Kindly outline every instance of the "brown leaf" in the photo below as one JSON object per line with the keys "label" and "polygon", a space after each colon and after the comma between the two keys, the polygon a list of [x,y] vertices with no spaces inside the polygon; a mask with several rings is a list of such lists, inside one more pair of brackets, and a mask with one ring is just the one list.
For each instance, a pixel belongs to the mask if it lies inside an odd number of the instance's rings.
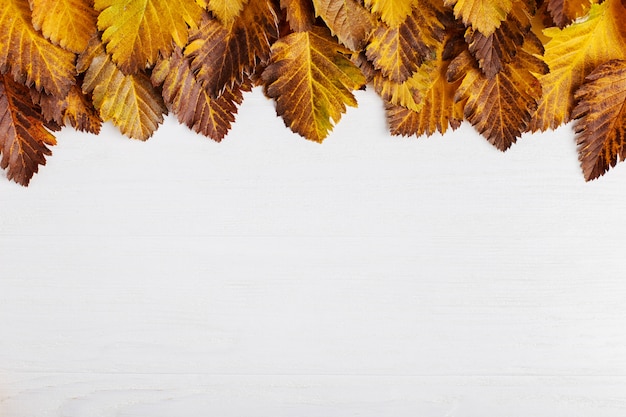
{"label": "brown leaf", "polygon": [[38,107],[30,99],[30,93],[28,88],[13,81],[10,76],[0,74],[0,153],[2,157],[0,161],[0,167],[7,170],[7,178],[27,187],[33,175],[38,172],[39,165],[46,165],[45,155],[52,155],[47,145],[55,145],[56,141],[53,135],[45,129],[43,118]]}
{"label": "brown leaf", "polygon": [[269,59],[270,45],[278,36],[278,22],[276,13],[271,3],[265,0],[249,0],[241,14],[228,25],[224,25],[218,20],[206,14],[197,30],[190,33],[190,42],[184,50],[184,55],[191,59],[191,68],[212,97],[217,97],[227,88],[243,83],[244,79],[256,72],[258,65],[266,63]]}
{"label": "brown leaf", "polygon": [[312,2],[309,0],[280,0],[280,6],[286,13],[286,18],[292,30],[298,32],[311,30],[315,20],[315,13]]}
{"label": "brown leaf", "polygon": [[360,51],[366,44],[370,35],[375,27],[375,21],[372,15],[356,0],[313,0],[316,16],[320,16],[334,35],[339,39],[339,41],[353,51]]}
{"label": "brown leaf", "polygon": [[554,22],[558,27],[562,28],[568,25],[578,18],[585,16],[591,6],[592,2],[591,0],[546,0],[547,5],[547,9],[551,16]]}
{"label": "brown leaf", "polygon": [[189,60],[183,56],[181,50],[176,50],[168,60],[161,61],[155,68],[153,72],[153,84],[163,84],[163,97],[169,110],[177,116],[178,120],[197,132],[209,137],[218,142],[222,140],[229,130],[237,112],[237,107],[243,100],[242,91],[250,91],[249,83],[231,88],[227,88],[218,98],[213,98],[200,83],[190,68]]}
{"label": "brown leaf", "polygon": [[626,60],[611,60],[595,69],[586,79],[584,84],[577,90],[576,95],[578,102],[572,113],[572,118],[576,119],[574,126],[577,136],[579,158],[586,181],[596,179],[618,163],[626,158]]}

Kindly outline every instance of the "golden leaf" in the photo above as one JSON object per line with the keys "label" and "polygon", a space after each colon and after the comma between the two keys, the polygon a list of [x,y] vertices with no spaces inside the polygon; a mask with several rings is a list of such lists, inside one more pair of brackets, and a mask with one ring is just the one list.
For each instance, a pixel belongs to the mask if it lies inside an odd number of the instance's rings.
{"label": "golden leaf", "polygon": [[384,76],[378,71],[374,74],[373,81],[373,85],[375,90],[383,100],[392,104],[405,107],[413,111],[420,111],[424,105],[423,100],[424,93],[429,89],[432,84],[432,73],[436,70],[431,61],[425,63],[405,81],[401,83],[396,82]]}
{"label": "golden leaf", "polygon": [[85,49],[92,35],[97,32],[97,13],[93,7],[93,0],[29,0],[32,10],[32,24],[35,29],[41,31],[45,37],[54,43],[74,53],[80,53]]}
{"label": "golden leaf", "polygon": [[365,0],[365,6],[369,8],[374,13],[380,15],[383,22],[390,27],[394,28],[402,24],[407,17],[413,13],[413,8],[417,6],[418,0]]}
{"label": "golden leaf", "polygon": [[29,88],[15,82],[8,75],[0,75],[0,153],[2,157],[0,161],[0,167],[7,170],[7,178],[26,187],[33,175],[38,172],[39,165],[46,165],[45,155],[52,155],[47,145],[55,145],[56,141],[53,135],[44,128],[44,121],[38,108],[30,99]]}
{"label": "golden leaf", "polygon": [[[79,69],[87,68],[82,88],[85,94],[92,93],[93,103],[103,121],[111,120],[120,130],[124,135],[141,140],[146,140],[154,133],[163,119],[166,109],[161,96],[156,92],[147,76],[142,73],[126,75],[115,65],[104,51],[103,46],[92,39],[92,43],[79,60]],[[94,49],[98,53],[93,53]]]}
{"label": "golden leaf", "polygon": [[293,33],[277,41],[272,47],[272,55],[270,64],[263,73],[263,78],[266,83],[266,93],[276,100],[277,114],[283,117],[286,125],[293,131],[311,140],[321,142],[346,110],[346,105],[355,107],[357,103],[351,91],[360,88],[365,84],[365,79],[358,68],[344,55],[351,52],[335,42],[326,29],[314,27],[312,31]]}
{"label": "golden leaf", "polygon": [[[547,66],[537,57],[526,51],[526,44],[524,49],[520,49],[513,60],[492,78],[486,77],[478,67],[469,52],[464,52],[451,62],[448,72],[448,80],[452,82],[462,79],[462,82],[456,94],[455,100],[467,100],[464,110],[464,116],[488,141],[501,150],[507,150],[527,128],[532,114],[537,106],[537,98],[541,96],[541,86],[534,74],[539,74],[547,72]],[[540,42],[530,34],[526,42]],[[533,50],[541,46],[533,45],[529,50]]]}
{"label": "golden leaf", "polygon": [[30,86],[34,84],[37,89],[59,97],[64,97],[74,83],[75,71],[74,63],[75,55],[53,44],[32,27],[30,7],[27,0],[5,0],[0,10],[0,73],[10,72],[16,81]]}
{"label": "golden leaf", "polygon": [[112,59],[125,74],[132,74],[152,66],[160,55],[167,57],[172,52],[174,44],[183,47],[188,41],[188,27],[195,28],[202,15],[202,8],[193,0],[95,0],[95,9],[100,11],[98,19],[98,27],[102,32],[102,40],[106,45],[106,51],[111,54]]}
{"label": "golden leaf", "polygon": [[551,38],[545,48],[545,60],[551,71],[540,78],[543,89],[543,95],[530,126],[533,131],[555,128],[570,120],[570,112],[574,105],[574,93],[582,84],[585,78],[597,66],[612,59],[626,59],[626,10],[618,0],[607,0],[599,5],[593,5],[587,18],[563,29],[553,28],[546,29],[544,33]]}
{"label": "golden leaf", "polygon": [[316,16],[320,16],[334,35],[339,39],[339,41],[353,51],[359,51],[365,46],[371,33],[375,27],[374,19],[370,13],[356,0],[313,0]]}
{"label": "golden leaf", "polygon": [[246,77],[255,73],[258,65],[266,63],[269,58],[270,45],[278,36],[278,23],[276,14],[271,3],[266,0],[249,0],[242,13],[230,25],[224,25],[218,20],[205,15],[198,29],[191,32],[190,41],[183,54],[191,59],[191,69],[205,86],[211,96],[216,97],[226,88],[230,88],[237,84],[241,84]]}
{"label": "golden leaf", "polygon": [[562,28],[568,25],[578,18],[585,16],[592,4],[592,0],[547,0],[547,9],[556,25]]}
{"label": "golden leaf", "polygon": [[231,24],[241,13],[248,0],[210,0],[207,7],[210,12],[225,25]]}
{"label": "golden leaf", "polygon": [[444,5],[454,7],[454,14],[457,19],[461,19],[466,26],[469,26],[487,36],[491,35],[500,25],[503,20],[505,20],[513,5],[513,0],[444,0]]}
{"label": "golden leaf", "polygon": [[578,102],[572,113],[572,118],[577,119],[574,125],[577,134],[578,153],[585,179],[589,181],[603,175],[607,170],[626,158],[626,60],[612,60],[598,67],[587,77],[585,83],[576,91],[576,98]]}
{"label": "golden leaf", "polygon": [[243,100],[242,91],[250,91],[249,82],[244,85],[226,89],[218,98],[212,98],[200,83],[191,70],[189,60],[183,56],[181,50],[175,50],[169,59],[159,62],[153,72],[153,84],[163,84],[163,97],[168,109],[176,115],[178,120],[194,130],[219,142],[228,133],[237,113],[237,107]]}
{"label": "golden leaf", "polygon": [[424,2],[424,7],[419,9],[405,19],[403,23],[396,27],[389,27],[383,24],[374,32],[366,51],[367,58],[373,62],[375,68],[382,71],[383,76],[390,78],[394,82],[401,83],[407,80],[422,64],[426,60],[434,58],[434,48],[443,41],[444,31],[443,25],[439,20],[436,10],[428,6],[428,3]]}
{"label": "golden leaf", "polygon": [[309,0],[280,0],[280,6],[286,13],[286,18],[292,30],[298,32],[311,30],[315,19],[315,14],[312,2]]}

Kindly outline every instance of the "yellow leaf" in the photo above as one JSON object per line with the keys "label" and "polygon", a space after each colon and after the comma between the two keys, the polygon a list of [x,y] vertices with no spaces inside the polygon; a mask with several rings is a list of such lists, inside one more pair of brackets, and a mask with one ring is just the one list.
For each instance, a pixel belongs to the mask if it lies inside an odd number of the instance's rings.
{"label": "yellow leaf", "polygon": [[[547,0],[547,9],[556,25],[562,28],[573,22],[576,19],[584,16],[590,9],[592,2],[591,0]],[[597,1],[593,1],[594,4]]]}
{"label": "yellow leaf", "polygon": [[0,75],[0,153],[2,157],[0,161],[0,167],[7,170],[7,178],[24,186],[28,184],[33,175],[38,172],[39,165],[46,165],[45,155],[52,155],[47,145],[55,145],[56,141],[53,135],[45,129],[43,119],[38,107],[34,105],[30,98],[29,88],[15,82],[8,75]]}
{"label": "yellow leaf", "polygon": [[351,52],[336,43],[325,29],[315,26],[311,32],[297,32],[280,39],[272,47],[272,55],[270,64],[263,73],[263,78],[266,83],[266,93],[271,97],[276,99],[277,114],[283,117],[286,125],[293,131],[311,140],[321,142],[333,128],[333,124],[338,122],[346,109],[346,105],[355,107],[357,103],[351,91],[360,88],[365,84],[365,79],[358,68],[343,55]]}
{"label": "yellow leaf", "polygon": [[95,9],[100,11],[98,19],[98,27],[102,32],[102,40],[113,60],[124,73],[131,74],[152,66],[160,55],[167,57],[172,52],[174,44],[183,47],[188,41],[188,27],[195,28],[202,15],[202,8],[193,0],[95,0]]}
{"label": "yellow leaf", "polygon": [[347,47],[354,51],[359,51],[364,47],[371,33],[375,27],[374,19],[370,13],[356,0],[313,0],[316,16],[320,16],[334,35]]}
{"label": "yellow leaf", "polygon": [[93,7],[93,0],[30,0],[32,11],[32,23],[35,29],[41,31],[43,35],[54,43],[74,53],[80,53],[85,49],[92,35],[97,32],[97,24],[96,26],[97,13]]}
{"label": "yellow leaf", "polygon": [[75,82],[74,54],[54,45],[32,27],[30,7],[27,0],[4,0],[0,10],[0,73],[10,72],[14,79],[29,86],[34,84],[37,89],[59,97],[64,97]]}
{"label": "yellow leaf", "polygon": [[[456,94],[455,100],[467,100],[464,110],[464,116],[488,141],[501,150],[507,150],[527,128],[531,116],[537,105],[537,98],[541,96],[541,86],[534,74],[547,73],[547,68],[542,61],[524,49],[520,49],[513,60],[492,78],[486,77],[478,67],[469,52],[464,52],[452,61],[448,70],[448,80],[452,82],[462,79],[462,82]],[[526,42],[540,42],[533,37],[529,35]]]}
{"label": "yellow leaf", "polygon": [[426,62],[405,81],[401,83],[395,82],[388,78],[377,72],[373,78],[373,85],[375,90],[383,100],[393,104],[405,107],[413,111],[420,111],[424,105],[423,100],[423,95],[430,87],[432,83],[432,75],[434,68],[431,62]]}
{"label": "yellow leaf", "polygon": [[470,26],[484,35],[489,36],[498,28],[503,20],[505,20],[513,5],[513,0],[444,0],[445,5],[454,7],[454,14],[457,19],[461,19],[466,26]]}
{"label": "yellow leaf", "polygon": [[237,113],[237,107],[243,100],[242,91],[250,91],[249,83],[227,89],[217,98],[213,98],[200,83],[190,68],[189,60],[183,56],[179,49],[174,51],[170,58],[159,62],[154,69],[152,79],[154,84],[163,84],[163,98],[169,110],[175,114],[180,122],[185,124],[192,129],[219,142],[228,133]]}
{"label": "yellow leaf", "polygon": [[443,41],[444,28],[437,15],[435,10],[426,5],[422,8],[417,9],[397,27],[389,27],[383,24],[374,32],[366,51],[367,58],[372,61],[376,69],[381,70],[383,75],[398,83],[406,81],[420,66],[426,60],[434,58],[434,48]]}
{"label": "yellow leaf", "polygon": [[395,135],[412,136],[431,135],[438,131],[443,134],[447,131],[449,125],[453,130],[460,126],[463,119],[464,100],[454,102],[455,94],[461,83],[460,79],[453,83],[447,81],[446,75],[451,59],[445,55],[444,50],[445,45],[442,41],[437,50],[437,59],[433,64],[435,68],[431,73],[430,83],[427,89],[421,91],[421,109],[417,111],[387,102],[385,106],[387,119],[391,133]]}
{"label": "yellow leaf", "polygon": [[315,19],[315,14],[311,0],[280,0],[280,6],[285,11],[287,20],[291,29],[297,32],[311,30]]}
{"label": "yellow leaf", "polygon": [[248,0],[209,0],[208,3],[208,10],[218,19],[224,24],[227,25],[233,22],[235,18],[239,16],[242,11]]}
{"label": "yellow leaf", "polygon": [[84,54],[91,59],[79,59],[79,68],[87,67],[82,89],[85,94],[92,93],[93,103],[103,121],[112,121],[124,135],[141,140],[146,140],[154,133],[163,119],[166,109],[161,97],[154,89],[147,76],[142,73],[126,75],[113,63],[101,44],[93,43]]}
{"label": "yellow leaf", "polygon": [[578,153],[584,175],[587,181],[597,178],[602,175],[610,168],[626,158],[626,60],[612,60],[600,66],[587,77],[585,83],[575,92],[578,103],[571,114],[576,121],[574,127],[577,134]]}
{"label": "yellow leaf", "polygon": [[270,51],[270,45],[278,36],[278,21],[273,5],[265,0],[249,0],[242,13],[230,25],[222,25],[220,21],[205,14],[199,28],[190,34],[190,41],[184,51],[184,55],[191,59],[191,69],[213,97],[217,97],[225,89],[242,83],[245,78],[255,73],[258,66],[267,62]]}
{"label": "yellow leaf", "polygon": [[372,12],[380,15],[383,22],[385,22],[388,26],[393,28],[398,26],[403,23],[406,18],[413,13],[413,8],[417,6],[418,0],[365,0],[365,6],[371,9]]}
{"label": "yellow leaf", "polygon": [[545,60],[551,71],[540,78],[543,89],[543,95],[530,126],[533,131],[555,128],[570,120],[570,113],[574,103],[574,93],[582,84],[585,78],[597,66],[612,59],[626,59],[626,10],[618,0],[606,0],[603,4],[592,6],[590,13],[585,20],[575,23],[563,29],[553,28],[546,29],[544,33],[551,38],[545,48]]}

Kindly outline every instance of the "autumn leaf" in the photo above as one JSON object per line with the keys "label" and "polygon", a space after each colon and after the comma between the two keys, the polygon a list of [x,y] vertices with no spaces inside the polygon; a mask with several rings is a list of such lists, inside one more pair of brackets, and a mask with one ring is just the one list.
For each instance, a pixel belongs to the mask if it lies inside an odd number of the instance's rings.
{"label": "autumn leaf", "polygon": [[527,128],[532,114],[537,106],[537,98],[541,96],[541,87],[535,75],[547,72],[546,65],[531,52],[541,48],[541,43],[530,35],[525,42],[532,43],[519,50],[515,58],[492,78],[486,77],[477,66],[473,58],[468,52],[464,52],[452,61],[448,70],[448,81],[453,82],[462,79],[462,82],[456,94],[455,100],[467,100],[464,110],[464,116],[488,141],[501,150],[507,150]]}
{"label": "autumn leaf", "polygon": [[457,19],[461,19],[466,26],[470,26],[475,30],[481,33],[485,36],[491,35],[500,25],[503,20],[505,20],[508,14],[512,9],[514,0],[444,0],[445,6],[453,7],[454,15]]}
{"label": "autumn leaf", "polygon": [[571,23],[576,19],[585,16],[591,7],[592,1],[590,0],[547,0],[547,9],[556,25],[561,28],[565,27]]}
{"label": "autumn leaf", "polygon": [[432,84],[432,73],[436,70],[431,61],[422,65],[418,70],[414,72],[410,78],[401,83],[395,82],[388,78],[383,76],[380,72],[376,72],[373,78],[373,86],[375,90],[383,100],[392,104],[405,107],[414,111],[420,111],[424,105],[423,100],[424,93],[429,89]]}
{"label": "autumn leaf", "polygon": [[38,108],[31,102],[28,88],[12,80],[10,76],[0,75],[0,167],[6,170],[8,179],[12,180],[26,187],[33,175],[38,172],[39,165],[46,165],[45,155],[52,155],[48,145],[55,145],[56,141],[54,136],[44,128],[44,121]]}
{"label": "autumn leaf", "polygon": [[412,76],[422,64],[426,60],[434,58],[434,48],[443,41],[444,28],[437,15],[437,11],[426,2],[421,3],[425,6],[420,9],[415,9],[415,12],[406,18],[403,23],[396,27],[392,27],[382,24],[373,34],[366,51],[367,58],[373,63],[375,68],[381,71],[383,76],[389,78],[396,83],[402,83]]}
{"label": "autumn leaf", "polygon": [[285,10],[287,22],[292,30],[298,32],[311,30],[315,19],[315,13],[312,2],[309,0],[280,0],[281,9]]}
{"label": "autumn leaf", "polygon": [[60,97],[65,96],[74,82],[75,71],[74,62],[75,58],[74,54],[54,45],[39,32],[34,29],[31,23],[31,13],[27,0],[5,0],[0,10],[0,73],[10,73],[17,82],[25,84],[29,86],[34,85],[39,90],[44,90],[48,93]]}
{"label": "autumn leaf", "polygon": [[346,105],[355,107],[357,103],[351,91],[362,87],[365,83],[365,79],[358,68],[344,55],[351,51],[334,42],[328,31],[320,27],[314,27],[312,31],[292,33],[273,44],[270,64],[263,73],[267,95],[275,99],[277,114],[283,117],[286,125],[293,131],[313,141],[321,142],[346,110]]}
{"label": "autumn leaf", "polygon": [[42,32],[44,36],[55,44],[75,53],[80,53],[86,48],[89,41],[93,34],[97,32],[97,13],[93,7],[93,0],[29,0],[32,10],[32,24],[35,29]]}
{"label": "autumn leaf", "polygon": [[218,98],[213,98],[200,83],[190,68],[189,60],[182,55],[182,51],[176,50],[169,59],[159,62],[153,71],[152,78],[153,84],[163,84],[163,98],[169,110],[175,114],[180,122],[185,124],[192,129],[219,142],[228,133],[237,113],[237,107],[243,100],[242,91],[250,91],[249,83],[231,88],[227,88]]}
{"label": "autumn leaf", "polygon": [[455,43],[459,43],[454,34],[451,30],[445,42],[439,45],[436,51],[436,59],[432,64],[434,68],[430,75],[430,81],[428,88],[421,90],[421,108],[417,111],[388,102],[385,103],[386,116],[390,131],[393,135],[412,136],[431,135],[438,131],[444,134],[450,126],[453,130],[460,126],[463,119],[463,111],[465,104],[465,100],[455,101],[455,94],[461,83],[461,79],[451,83],[447,81],[447,71],[452,58],[456,57],[458,53]]}
{"label": "autumn leaf", "polygon": [[249,0],[242,13],[230,25],[224,25],[218,20],[205,15],[199,28],[191,33],[190,42],[184,50],[184,55],[191,59],[191,68],[213,98],[219,96],[223,90],[242,83],[247,76],[255,73],[258,65],[268,62],[271,44],[278,36],[278,23],[276,14],[272,4],[265,0]]}
{"label": "autumn leaf", "polygon": [[605,3],[593,5],[587,18],[562,29],[556,28],[545,29],[544,33],[551,38],[545,48],[545,60],[551,71],[540,78],[543,89],[543,95],[530,126],[532,131],[554,128],[570,120],[570,114],[574,104],[574,93],[582,84],[585,78],[596,66],[613,59],[626,59],[626,10],[619,0],[606,0]]}
{"label": "autumn leaf", "polygon": [[73,85],[66,97],[61,99],[35,90],[30,90],[32,102],[40,107],[42,116],[47,123],[51,122],[53,126],[63,127],[69,124],[77,130],[91,133],[98,134],[100,130],[102,122],[97,113],[90,99],[81,90],[79,86]]}
{"label": "autumn leaf", "polygon": [[160,55],[167,57],[172,52],[174,44],[183,47],[188,41],[188,27],[196,28],[202,14],[202,8],[193,0],[95,0],[95,9],[100,12],[98,19],[98,27],[102,32],[102,40],[116,65],[126,74],[132,74],[152,66]]}
{"label": "autumn leaf", "polygon": [[210,12],[219,20],[225,25],[231,24],[241,13],[248,0],[210,0],[207,7]]}
{"label": "autumn leaf", "polygon": [[338,38],[341,43],[353,51],[359,51],[365,46],[371,33],[375,27],[375,21],[371,14],[356,0],[313,0],[316,16],[320,16],[334,35]]}
{"label": "autumn leaf", "polygon": [[574,126],[577,136],[579,158],[584,176],[587,181],[598,178],[619,161],[626,159],[626,60],[612,60],[596,68],[586,79],[584,84],[577,90],[576,95],[577,104],[572,113],[572,118],[576,119]]}
{"label": "autumn leaf", "polygon": [[123,134],[136,139],[145,140],[149,138],[162,122],[166,109],[161,96],[156,92],[147,76],[143,73],[125,75],[111,60],[104,50],[103,46],[95,38],[87,49],[79,58],[78,67],[81,72],[86,71],[82,88],[84,94],[92,94],[94,105],[103,121],[111,121],[118,127]]}
{"label": "autumn leaf", "polygon": [[388,26],[392,28],[398,27],[410,15],[415,12],[413,10],[417,5],[418,1],[414,0],[365,0],[365,6],[370,8],[371,12],[379,15],[384,23]]}

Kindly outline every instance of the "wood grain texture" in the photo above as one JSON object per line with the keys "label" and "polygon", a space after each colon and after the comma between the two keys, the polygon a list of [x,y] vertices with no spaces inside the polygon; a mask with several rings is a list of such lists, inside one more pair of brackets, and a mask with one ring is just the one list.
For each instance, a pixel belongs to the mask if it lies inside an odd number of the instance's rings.
{"label": "wood grain texture", "polygon": [[585,183],[580,172],[571,128],[526,137],[502,155],[466,126],[442,138],[398,139],[386,135],[382,105],[370,92],[359,92],[360,109],[351,109],[322,146],[297,138],[274,117],[272,106],[257,90],[246,96],[233,132],[220,145],[194,135],[170,119],[147,144],[123,139],[108,125],[100,138],[63,131],[53,156],[28,189],[0,180],[0,417],[175,416],[483,416],[623,416],[626,411],[626,285],[623,264],[626,171],[619,165],[600,181]]}

